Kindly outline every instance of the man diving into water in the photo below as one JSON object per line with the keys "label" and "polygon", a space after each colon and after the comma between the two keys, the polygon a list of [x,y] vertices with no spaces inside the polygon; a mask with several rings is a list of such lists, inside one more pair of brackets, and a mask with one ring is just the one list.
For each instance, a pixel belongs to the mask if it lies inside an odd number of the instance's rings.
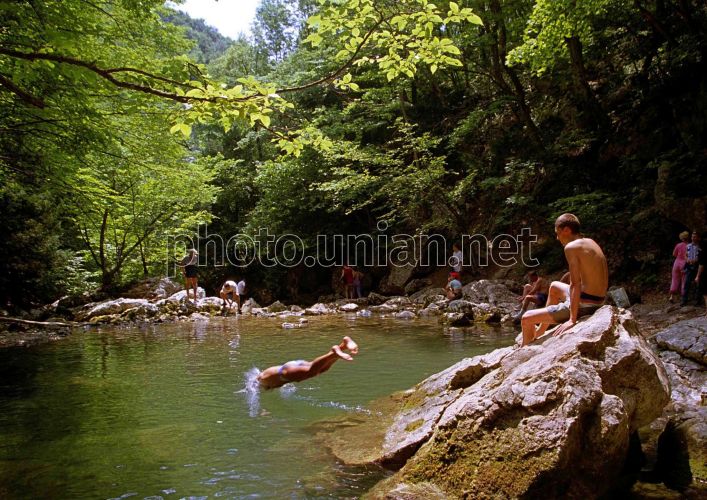
{"label": "man diving into water", "polygon": [[329,352],[310,361],[300,360],[290,361],[281,365],[273,366],[264,370],[258,375],[257,379],[261,387],[265,389],[272,389],[280,387],[291,382],[299,382],[319,375],[330,369],[333,364],[340,359],[348,361],[353,361],[353,357],[345,351],[348,351],[355,356],[358,352],[358,346],[350,337],[344,336],[340,344],[332,346]]}

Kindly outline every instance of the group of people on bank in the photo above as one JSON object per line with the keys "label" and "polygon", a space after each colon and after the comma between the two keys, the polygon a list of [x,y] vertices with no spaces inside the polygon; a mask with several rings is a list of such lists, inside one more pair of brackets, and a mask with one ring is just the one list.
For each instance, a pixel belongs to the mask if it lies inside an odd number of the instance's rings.
{"label": "group of people on bank", "polygon": [[[556,237],[563,246],[569,270],[561,280],[550,282],[535,271],[528,272],[529,283],[525,287],[519,301],[522,307],[516,318],[520,320],[522,331],[521,346],[525,346],[542,336],[551,325],[560,324],[553,332],[553,336],[559,336],[571,330],[581,317],[591,315],[604,304],[608,288],[608,270],[607,261],[602,249],[595,241],[581,235],[579,219],[574,214],[566,213],[557,218],[554,227]],[[262,388],[269,389],[279,387],[289,382],[298,382],[326,372],[339,359],[353,361],[351,354],[358,354],[358,346],[350,337],[343,337],[341,343],[332,347],[329,352],[311,361],[297,360],[270,367],[259,374],[258,380]],[[674,249],[675,260],[670,300],[681,291],[682,305],[686,305],[693,283],[697,292],[697,301],[702,296],[707,301],[707,277],[704,273],[706,253],[700,248],[698,232],[692,232],[692,243],[687,243],[688,232],[680,234],[681,242]],[[463,295],[460,273],[461,269],[461,252],[459,246],[455,244],[456,263],[449,275],[445,291],[449,300],[461,299]],[[345,263],[339,280],[345,285],[345,298],[354,298],[354,292],[361,298],[360,286],[364,275]],[[240,282],[226,281],[219,293],[225,304],[230,309],[235,302],[240,313],[241,299],[245,291],[245,280]],[[188,290],[192,286],[196,300],[196,250],[192,249],[182,263]],[[529,310],[531,304],[538,307]]]}
{"label": "group of people on bank", "polygon": [[[608,270],[605,254],[594,240],[581,236],[579,219],[574,214],[564,213],[555,221],[555,235],[563,246],[570,271],[558,281],[550,282],[532,269],[528,274],[529,283],[524,286],[523,293],[519,300],[521,307],[514,319],[521,323],[523,334],[522,346],[527,345],[544,334],[550,325],[561,324],[552,335],[560,335],[571,329],[577,322],[580,317],[591,314],[603,305],[608,288]],[[453,267],[453,271],[449,273],[446,294],[449,300],[461,299],[463,294],[459,268]],[[458,258],[452,262],[457,265],[462,261]],[[456,244],[453,259],[459,249]],[[529,309],[532,304],[535,308]]]}
{"label": "group of people on bank", "polygon": [[[603,251],[595,241],[581,236],[578,218],[571,214],[562,214],[555,223],[556,238],[562,243],[570,271],[558,281],[549,282],[534,271],[528,273],[529,282],[524,288],[520,301],[521,309],[516,318],[521,322],[523,334],[522,345],[526,345],[544,334],[549,325],[562,323],[552,334],[559,335],[569,330],[581,316],[590,315],[604,303],[608,287],[608,268]],[[674,248],[674,261],[669,301],[673,302],[675,294],[681,296],[681,306],[687,305],[693,292],[696,306],[707,304],[707,275],[705,271],[706,252],[701,251],[698,231],[692,231],[691,242],[687,242],[690,233],[686,231],[680,234],[681,242]],[[531,304],[539,307],[528,311]]]}
{"label": "group of people on bank", "polygon": [[702,250],[698,231],[693,231],[691,235],[687,230],[679,234],[680,241],[673,250],[674,263],[672,269],[669,302],[673,302],[676,295],[681,298],[681,306],[687,306],[692,292],[696,306],[702,305],[701,298],[707,296],[707,277],[704,273],[705,263],[707,259],[707,253]]}
{"label": "group of people on bank", "polygon": [[[182,268],[185,280],[186,299],[190,301],[190,291],[193,291],[194,301],[195,303],[198,297],[197,293],[198,287],[198,251],[193,248],[188,250],[187,255],[176,265]],[[243,279],[238,282],[231,280],[225,281],[218,294],[223,301],[223,309],[224,313],[232,310],[234,304],[237,304],[237,313],[240,314],[242,303],[246,290],[246,281]]]}

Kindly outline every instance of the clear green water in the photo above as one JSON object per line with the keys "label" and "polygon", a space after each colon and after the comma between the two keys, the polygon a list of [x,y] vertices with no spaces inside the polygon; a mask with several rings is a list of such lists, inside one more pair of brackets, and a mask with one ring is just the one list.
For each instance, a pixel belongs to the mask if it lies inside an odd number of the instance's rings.
{"label": "clear green water", "polygon": [[[337,463],[328,452],[313,445],[314,424],[321,419],[376,411],[370,401],[412,385],[462,359],[510,344],[516,332],[494,328],[450,332],[433,322],[374,319],[314,318],[306,329],[282,330],[278,319],[220,318],[205,322],[90,330],[49,345],[0,350],[0,498],[350,498],[359,496],[384,476],[384,471],[348,467]],[[325,352],[344,335],[352,336],[362,348],[354,362],[340,361],[322,376],[253,397],[244,391],[247,371],[297,359],[309,359]]]}

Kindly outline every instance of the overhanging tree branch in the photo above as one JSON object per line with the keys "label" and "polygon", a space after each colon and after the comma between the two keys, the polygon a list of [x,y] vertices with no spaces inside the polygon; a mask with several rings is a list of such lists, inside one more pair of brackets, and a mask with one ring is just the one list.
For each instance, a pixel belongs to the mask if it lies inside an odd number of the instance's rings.
{"label": "overhanging tree branch", "polygon": [[0,85],[4,87],[27,103],[37,108],[44,109],[46,105],[43,100],[37,97],[22,89],[9,79],[4,76],[0,74]]}
{"label": "overhanging tree branch", "polygon": [[[91,63],[70,57],[51,53],[25,52],[12,50],[0,47],[0,54],[29,61],[44,60],[80,67],[91,71],[117,86],[123,88],[149,94],[183,103],[204,102],[220,102],[227,99],[219,96],[209,97],[189,97],[143,85],[123,81],[115,77],[112,73],[119,72],[132,72],[179,87],[194,88],[190,85],[174,81],[167,78],[134,68],[101,68],[95,63]],[[231,99],[235,101],[245,101],[256,96],[248,96],[243,98]]]}

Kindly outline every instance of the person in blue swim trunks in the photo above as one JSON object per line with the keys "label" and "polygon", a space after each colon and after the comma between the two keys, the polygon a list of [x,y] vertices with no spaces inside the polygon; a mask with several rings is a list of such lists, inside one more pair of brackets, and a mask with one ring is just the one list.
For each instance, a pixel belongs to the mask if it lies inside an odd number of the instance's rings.
{"label": "person in blue swim trunks", "polygon": [[340,359],[348,361],[353,361],[353,357],[345,351],[347,351],[354,355],[358,354],[358,345],[349,337],[345,335],[339,345],[332,346],[329,352],[310,361],[300,360],[290,361],[284,364],[270,367],[262,371],[258,376],[258,381],[261,387],[268,389],[272,389],[280,387],[291,382],[299,382],[319,375],[330,369],[333,364]]}
{"label": "person in blue swim trunks", "polygon": [[552,335],[556,336],[568,332],[577,322],[579,317],[591,314],[603,305],[608,287],[608,268],[606,258],[600,246],[593,239],[581,237],[579,220],[574,214],[564,213],[555,221],[555,231],[557,238],[563,246],[565,255],[569,265],[570,285],[553,281],[551,288],[561,287],[565,293],[551,294],[546,307],[525,312],[521,320],[523,336],[522,346],[528,345],[543,334],[550,324],[561,323]]}

